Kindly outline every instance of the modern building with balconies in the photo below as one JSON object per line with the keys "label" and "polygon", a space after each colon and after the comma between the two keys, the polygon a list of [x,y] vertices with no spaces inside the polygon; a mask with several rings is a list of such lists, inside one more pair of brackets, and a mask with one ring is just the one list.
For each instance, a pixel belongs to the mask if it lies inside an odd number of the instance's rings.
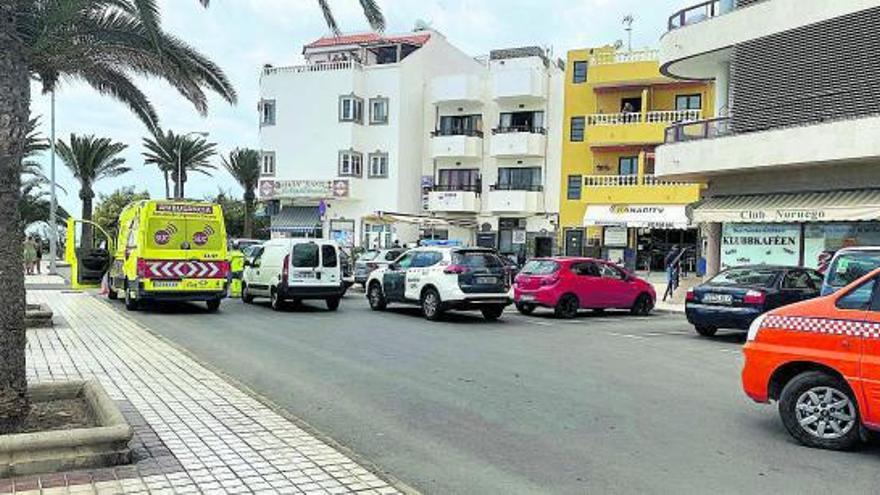
{"label": "modern building with balconies", "polygon": [[699,182],[686,180],[666,181],[654,176],[655,148],[663,143],[665,129],[673,123],[696,121],[713,112],[713,85],[704,81],[677,80],[661,74],[656,50],[623,51],[610,46],[569,51],[566,65],[565,102],[560,211],[562,251],[568,255],[593,255],[624,262],[632,269],[662,269],[664,256],[672,245],[697,247],[697,235],[686,215],[686,206],[699,200],[702,186]]}
{"label": "modern building with balconies", "polygon": [[[395,242],[412,243],[420,238],[418,222],[392,224],[381,220],[383,212],[398,214],[395,218],[416,218],[423,214],[422,163],[426,152],[440,160],[482,160],[484,147],[481,131],[452,123],[435,128],[432,117],[424,114],[426,100],[454,101],[458,104],[484,100],[482,81],[478,78],[455,79],[454,75],[466,72],[479,63],[447,42],[443,35],[428,29],[396,36],[373,33],[323,37],[303,47],[303,64],[281,67],[265,66],[260,77],[260,142],[262,153],[262,177],[258,188],[260,200],[269,206],[273,236],[320,236],[335,239],[345,246],[383,247]],[[472,191],[468,197],[436,199],[434,204],[465,212],[479,211],[478,193]],[[423,147],[425,134],[436,130],[437,138],[428,149]],[[428,83],[446,80],[434,87]]]}
{"label": "modern building with balconies", "polygon": [[876,61],[880,23],[880,2],[860,0],[720,0],[703,2],[670,14],[667,33],[661,38],[660,61],[662,74],[673,78],[715,80],[715,111],[699,120],[673,124],[667,129],[665,143],[656,150],[656,173],[665,180],[706,182],[705,198],[693,208],[692,220],[700,223],[703,249],[709,275],[726,266],[767,263],[816,267],[832,252],[844,246],[880,244],[880,66]]}
{"label": "modern building with balconies", "polygon": [[426,126],[433,130],[424,134],[427,139],[422,181],[425,191],[425,208],[430,215],[446,219],[456,225],[471,225],[476,227],[450,227],[441,234],[466,243],[496,248],[503,254],[517,257],[548,256],[556,252],[562,132],[563,63],[552,60],[546,50],[538,47],[493,50],[488,57],[473,58],[466,70],[434,78],[428,85],[431,94],[425,103]]}

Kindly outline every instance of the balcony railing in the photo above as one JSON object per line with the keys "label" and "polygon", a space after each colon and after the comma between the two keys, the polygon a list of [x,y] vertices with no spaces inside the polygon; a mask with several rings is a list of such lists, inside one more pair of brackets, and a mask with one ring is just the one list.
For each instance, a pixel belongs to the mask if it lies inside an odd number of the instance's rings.
{"label": "balcony railing", "polygon": [[674,124],[666,129],[664,142],[667,144],[690,141],[715,138],[731,134],[730,123],[730,117],[720,117],[711,119],[701,120],[690,122],[685,122]]}
{"label": "balcony railing", "polygon": [[643,186],[655,186],[659,187],[666,186],[691,185],[694,183],[683,181],[671,181],[660,179],[653,175],[645,175],[640,179],[638,175],[588,175],[584,177],[584,187],[620,187]]}
{"label": "balcony railing", "polygon": [[431,137],[452,136],[462,136],[475,137],[484,138],[484,133],[480,130],[456,129],[447,129],[445,130],[436,130],[431,132]]}
{"label": "balcony railing", "polygon": [[319,72],[343,70],[348,70],[352,69],[359,70],[363,68],[362,64],[352,60],[347,61],[323,62],[310,64],[293,66],[271,67],[264,68],[263,73],[265,75],[291,73],[300,73]]}
{"label": "balcony railing", "polygon": [[446,184],[436,184],[430,188],[431,191],[440,192],[472,192],[480,194],[482,190],[482,186],[481,182],[476,184],[452,184],[454,185]]}
{"label": "balcony railing", "polygon": [[702,110],[698,109],[692,109],[690,110],[668,110],[650,111],[645,114],[644,121],[640,112],[628,112],[605,114],[593,114],[587,116],[587,125],[615,125],[645,123],[671,123],[692,121],[699,120],[702,115]]}
{"label": "balcony railing", "polygon": [[543,190],[543,185],[534,185],[516,184],[499,183],[490,185],[490,191],[519,191],[542,192]]}
{"label": "balcony railing", "polygon": [[547,129],[543,127],[527,126],[507,126],[505,127],[497,127],[492,129],[492,135],[496,134],[517,133],[522,132],[526,133],[543,134],[547,134]]}
{"label": "balcony railing", "polygon": [[654,61],[659,59],[659,50],[655,49],[646,49],[642,50],[609,52],[603,53],[599,53],[592,56],[591,61],[592,65],[598,65],[620,63],[637,62]]}

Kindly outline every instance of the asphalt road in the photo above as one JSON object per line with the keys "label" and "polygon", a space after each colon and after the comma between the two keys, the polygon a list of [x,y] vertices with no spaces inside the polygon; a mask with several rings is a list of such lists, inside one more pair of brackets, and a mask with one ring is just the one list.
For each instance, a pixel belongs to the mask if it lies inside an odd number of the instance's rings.
{"label": "asphalt road", "polygon": [[624,314],[587,315],[572,321],[557,321],[544,314],[530,318],[508,313],[500,322],[486,323],[474,313],[455,314],[444,322],[425,322],[414,308],[394,308],[384,313],[371,312],[360,293],[349,294],[336,314],[317,303],[279,315],[263,304],[248,306],[228,300],[217,314],[206,314],[202,305],[174,305],[133,313],[135,319],[237,379],[418,490],[428,494],[555,493],[874,493],[880,485],[880,450],[875,445],[855,453],[837,453],[807,449],[792,443],[777,417],[775,407],[753,404],[741,392],[739,382],[741,334],[727,334],[710,341],[696,336],[680,315],[631,316]]}

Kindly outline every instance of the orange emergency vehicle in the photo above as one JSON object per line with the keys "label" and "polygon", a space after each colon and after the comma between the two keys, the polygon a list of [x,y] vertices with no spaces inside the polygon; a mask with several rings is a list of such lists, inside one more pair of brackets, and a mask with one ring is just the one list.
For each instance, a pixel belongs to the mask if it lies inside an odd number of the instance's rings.
{"label": "orange emergency vehicle", "polygon": [[868,430],[880,430],[880,270],[876,270],[833,294],[773,310],[755,320],[750,328],[744,350],[745,362],[742,374],[744,392],[755,401],[764,403],[776,400],[783,425],[793,437],[807,446],[840,450],[855,448],[865,437]]}

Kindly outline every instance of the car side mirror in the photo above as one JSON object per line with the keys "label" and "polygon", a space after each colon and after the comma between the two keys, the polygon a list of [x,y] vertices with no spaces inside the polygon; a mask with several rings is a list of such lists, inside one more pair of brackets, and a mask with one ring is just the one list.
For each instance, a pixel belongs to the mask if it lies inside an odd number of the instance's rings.
{"label": "car side mirror", "polygon": [[388,265],[388,269],[394,271],[398,270],[399,269],[399,265],[396,263],[391,263]]}

